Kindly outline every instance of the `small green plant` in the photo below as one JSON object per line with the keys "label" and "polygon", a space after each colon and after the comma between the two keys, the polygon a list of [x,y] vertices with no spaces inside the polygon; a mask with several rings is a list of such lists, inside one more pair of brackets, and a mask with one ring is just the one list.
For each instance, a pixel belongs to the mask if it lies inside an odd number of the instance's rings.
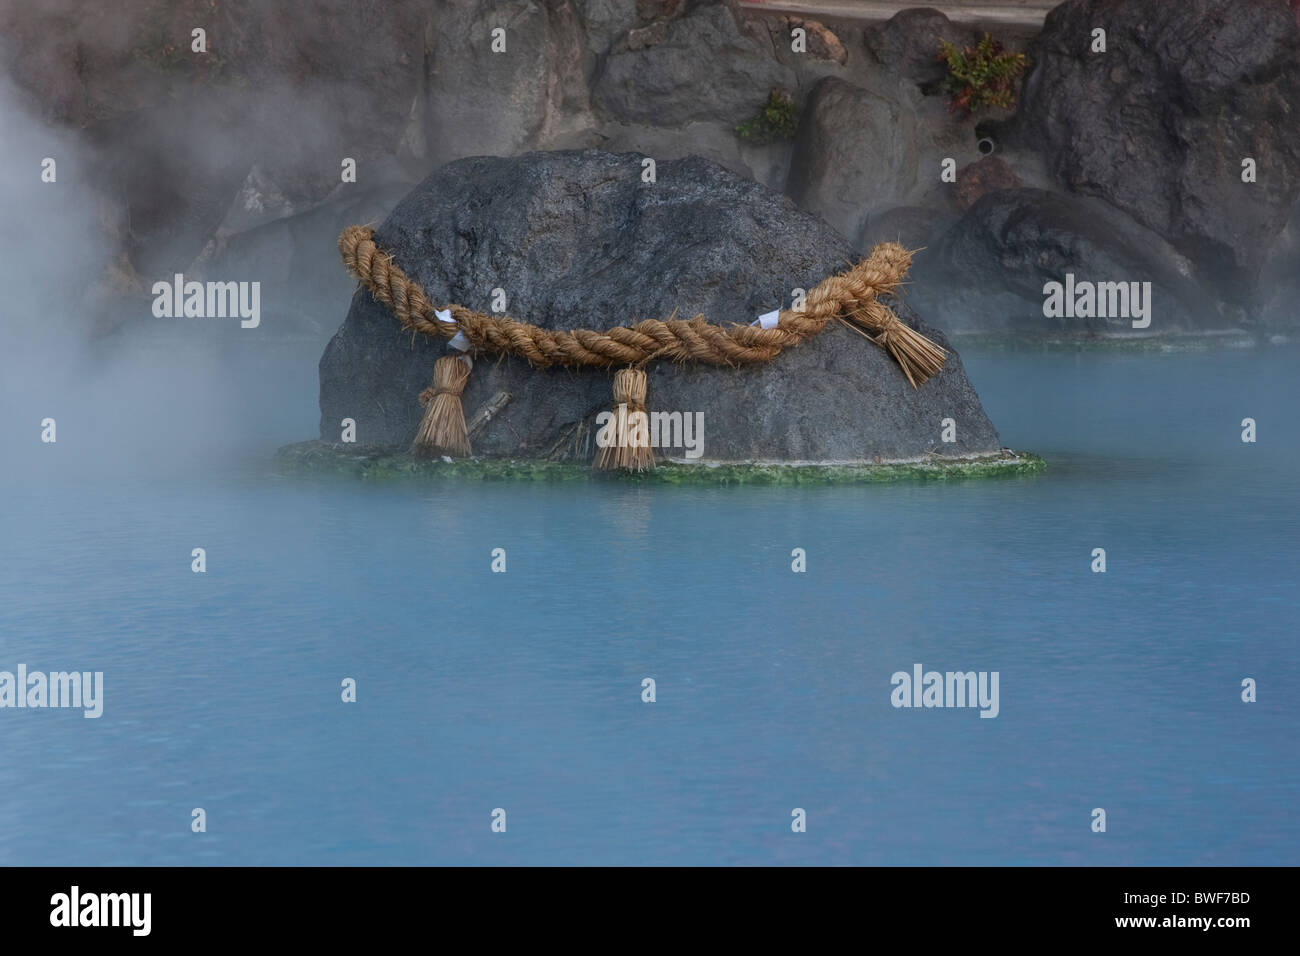
{"label": "small green plant", "polygon": [[941,38],[938,59],[946,63],[949,73],[943,84],[944,92],[950,95],[949,110],[967,116],[977,110],[991,108],[1013,109],[1015,105],[1015,88],[1029,62],[1025,54],[1005,52],[1001,44],[985,33],[976,46],[960,48]]}
{"label": "small green plant", "polygon": [[798,121],[796,105],[790,94],[779,88],[773,88],[763,108],[750,120],[736,127],[736,134],[743,140],[758,145],[762,145],[793,138],[797,129]]}

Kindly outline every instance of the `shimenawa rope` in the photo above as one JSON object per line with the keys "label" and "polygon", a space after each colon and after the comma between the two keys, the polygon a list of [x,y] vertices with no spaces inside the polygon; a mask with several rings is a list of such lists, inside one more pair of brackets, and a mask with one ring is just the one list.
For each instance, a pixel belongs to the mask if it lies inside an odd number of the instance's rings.
{"label": "shimenawa rope", "polygon": [[[645,398],[644,366],[651,360],[664,359],[728,366],[762,363],[820,333],[831,320],[840,319],[886,350],[899,364],[910,383],[917,388],[941,369],[947,352],[902,322],[878,297],[896,291],[910,267],[913,255],[896,243],[883,243],[849,270],[825,279],[808,292],[802,310],[779,310],[776,326],[710,324],[700,314],[688,319],[651,319],[603,330],[555,330],[521,322],[507,316],[486,314],[450,303],[440,317],[422,289],[375,243],[373,228],[351,225],[341,233],[338,245],[345,267],[382,303],[389,307],[404,328],[449,340],[460,331],[473,349],[525,358],[535,366],[598,367],[627,366],[631,376],[615,389]],[[450,355],[435,364],[435,386],[421,395],[430,398],[414,445],[416,452],[470,453],[459,396],[468,376],[468,366]],[[645,467],[650,455],[597,454],[597,467]],[[438,367],[446,360],[465,369],[463,374],[443,365],[445,379],[440,386]]]}

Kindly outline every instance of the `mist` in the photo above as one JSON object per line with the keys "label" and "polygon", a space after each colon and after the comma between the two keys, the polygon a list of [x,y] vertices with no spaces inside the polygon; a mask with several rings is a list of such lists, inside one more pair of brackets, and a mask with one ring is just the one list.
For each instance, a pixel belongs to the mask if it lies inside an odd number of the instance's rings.
{"label": "mist", "polygon": [[[319,427],[317,362],[346,315],[355,283],[342,270],[334,244],[344,224],[378,221],[428,168],[419,135],[411,145],[404,138],[425,66],[424,9],[414,6],[343,8],[325,1],[295,5],[137,0],[109,7],[70,0],[48,0],[38,5],[0,3],[0,153],[6,173],[0,191],[7,227],[0,251],[0,274],[7,289],[0,327],[0,433],[13,474],[96,474],[207,470],[238,464],[268,470],[276,446],[314,436]],[[181,272],[187,281],[259,284],[261,320],[257,328],[241,328],[239,318],[156,317],[152,289]],[[352,158],[360,168],[354,184],[340,181],[340,159]],[[202,26],[209,50],[191,51],[191,32]],[[56,162],[56,181],[41,181],[46,156]],[[45,419],[55,420],[56,442],[41,441]]]}
{"label": "mist", "polygon": [[[0,329],[0,434],[12,474],[46,475],[51,467],[90,478],[102,473],[146,473],[267,461],[276,445],[310,436],[316,429],[316,365],[322,347],[347,312],[347,297],[321,297],[317,282],[304,289],[274,282],[269,302],[262,275],[220,275],[221,279],[263,282],[262,322],[257,329],[242,329],[238,319],[156,318],[151,311],[153,282],[172,279],[172,267],[200,280],[204,270],[186,267],[183,252],[164,265],[165,255],[151,255],[157,274],[135,275],[111,239],[122,201],[92,184],[96,150],[80,135],[34,117],[8,80],[0,80],[0,159],[7,174],[0,184],[0,199],[8,225],[0,254],[0,279],[7,291]],[[313,303],[312,324],[285,322],[285,299],[299,299]],[[42,160],[55,159],[55,182],[42,182]],[[44,420],[55,420],[55,443],[41,440]],[[215,146],[207,155],[212,162],[231,162],[228,152]]]}

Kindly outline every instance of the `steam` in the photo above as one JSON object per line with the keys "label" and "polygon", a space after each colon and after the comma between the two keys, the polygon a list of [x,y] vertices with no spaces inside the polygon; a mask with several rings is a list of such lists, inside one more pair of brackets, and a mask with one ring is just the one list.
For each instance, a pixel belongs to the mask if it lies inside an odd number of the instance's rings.
{"label": "steam", "polygon": [[[235,462],[266,463],[275,446],[311,435],[317,426],[315,367],[323,340],[287,340],[241,328],[238,320],[160,319],[151,316],[151,284],[172,274],[135,275],[121,253],[122,202],[92,185],[97,152],[76,132],[34,118],[9,80],[0,78],[0,170],[0,206],[5,212],[5,235],[0,247],[0,410],[0,434],[10,475],[42,476],[71,470],[92,481],[97,474],[223,468]],[[41,443],[42,421],[54,419],[57,439],[53,446]],[[336,317],[321,322],[327,336],[346,312],[347,300],[335,302]],[[42,182],[42,161],[53,158],[56,182]],[[211,162],[230,162],[230,154],[213,146]],[[176,255],[188,261],[192,249]]]}
{"label": "steam", "polygon": [[[39,421],[69,410],[69,390],[86,362],[89,324],[76,286],[105,267],[109,253],[102,241],[95,213],[97,198],[81,182],[78,172],[80,151],[70,135],[41,125],[23,110],[9,80],[0,78],[0,124],[6,132],[0,139],[0,209],[4,209],[6,225],[0,252],[0,288],[4,289],[0,338],[0,400],[3,404],[3,441],[18,462],[39,438]],[[54,158],[56,183],[41,183],[42,160]]]}

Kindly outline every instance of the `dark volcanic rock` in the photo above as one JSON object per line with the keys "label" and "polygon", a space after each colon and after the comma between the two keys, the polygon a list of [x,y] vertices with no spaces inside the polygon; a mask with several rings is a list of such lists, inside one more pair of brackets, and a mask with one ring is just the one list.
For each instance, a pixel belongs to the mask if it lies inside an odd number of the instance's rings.
{"label": "dark volcanic rock", "polygon": [[[853,249],[822,221],[799,211],[785,198],[698,157],[659,163],[657,183],[642,183],[640,155],[582,151],[459,160],[438,170],[401,202],[377,231],[377,240],[438,304],[452,301],[488,312],[494,288],[508,295],[508,313],[548,327],[605,327],[654,316],[703,314],[715,323],[748,322],[857,259]],[[649,410],[704,413],[704,459],[852,460],[993,452],[1000,442],[954,352],[942,374],[914,391],[892,359],[862,337],[838,325],[767,364],[732,370],[655,362],[649,370]],[[321,438],[337,441],[342,418],[356,419],[358,443],[408,444],[422,413],[416,397],[430,382],[433,363],[447,346],[402,331],[388,309],[358,290],[346,320],[321,358]],[[611,406],[611,370],[535,370],[519,359],[482,356],[477,362],[463,399],[467,417],[503,390],[514,398],[473,440],[478,455],[590,458],[593,416]],[[942,418],[956,419],[958,442],[944,445],[940,439]],[[897,305],[906,321],[916,318]]]}
{"label": "dark volcanic rock", "polygon": [[[1271,244],[1283,227],[1300,188],[1300,32],[1287,6],[1274,0],[1182,0],[1159,3],[1132,3],[1115,0],[1072,0],[1054,8],[1030,53],[1033,63],[1025,83],[1019,115],[1024,141],[1040,145],[1054,174],[1071,190],[1100,196],[1169,240],[1219,282],[1227,299],[1247,300]],[[1258,162],[1258,182],[1242,183],[1242,159],[1249,157]],[[1093,28],[1106,29],[1107,52],[1091,53]]]}
{"label": "dark volcanic rock", "polygon": [[941,39],[961,47],[973,42],[972,30],[953,24],[946,15],[936,9],[923,7],[900,11],[884,24],[868,29],[865,34],[866,46],[880,64],[928,89],[935,87],[947,76],[947,66],[939,59]]}
{"label": "dark volcanic rock", "polygon": [[[516,153],[532,145],[580,138],[590,119],[584,64],[585,42],[580,14],[569,3],[511,0],[495,3],[440,3],[431,8],[428,90],[428,131],[425,152],[435,165],[469,155]],[[505,53],[493,52],[493,30],[504,29]]]}
{"label": "dark volcanic rock", "polygon": [[761,108],[772,86],[793,87],[795,72],[773,59],[771,48],[744,31],[727,4],[703,4],[676,18],[657,22],[631,33],[609,53],[593,90],[594,103],[617,122],[669,127],[700,121],[719,121],[733,126],[750,118]]}
{"label": "dark volcanic rock", "polygon": [[924,132],[911,106],[888,91],[862,88],[835,77],[821,79],[810,95],[797,134],[787,192],[800,207],[822,216],[844,236],[855,240],[870,215],[905,203],[917,190],[919,177],[923,175],[922,157],[927,153]]}
{"label": "dark volcanic rock", "polygon": [[918,249],[931,246],[939,235],[954,223],[956,217],[946,215],[944,211],[930,207],[920,206],[899,206],[870,217],[863,230],[858,244],[859,248],[868,249],[881,242],[896,242],[909,249]]}
{"label": "dark volcanic rock", "polygon": [[793,30],[800,29],[805,31],[807,56],[843,65],[847,62],[848,54],[842,42],[835,32],[819,21],[797,17],[782,17],[783,39],[790,36]]}
{"label": "dark volcanic rock", "polygon": [[1190,264],[1162,239],[1097,198],[1064,195],[1037,189],[1011,189],[992,192],[979,199],[935,246],[918,255],[913,270],[913,299],[927,314],[942,317],[945,326],[955,331],[1132,332],[1131,318],[1045,318],[1043,286],[1048,281],[1064,282],[1067,272],[1089,282],[1152,282],[1152,315],[1148,334],[1204,329],[1226,324],[1211,304],[1214,299],[1195,281]]}
{"label": "dark volcanic rock", "polygon": [[998,156],[987,156],[959,170],[954,192],[954,197],[959,208],[963,210],[969,209],[978,199],[987,194],[998,190],[1019,188],[1024,185],[1009,165]]}

